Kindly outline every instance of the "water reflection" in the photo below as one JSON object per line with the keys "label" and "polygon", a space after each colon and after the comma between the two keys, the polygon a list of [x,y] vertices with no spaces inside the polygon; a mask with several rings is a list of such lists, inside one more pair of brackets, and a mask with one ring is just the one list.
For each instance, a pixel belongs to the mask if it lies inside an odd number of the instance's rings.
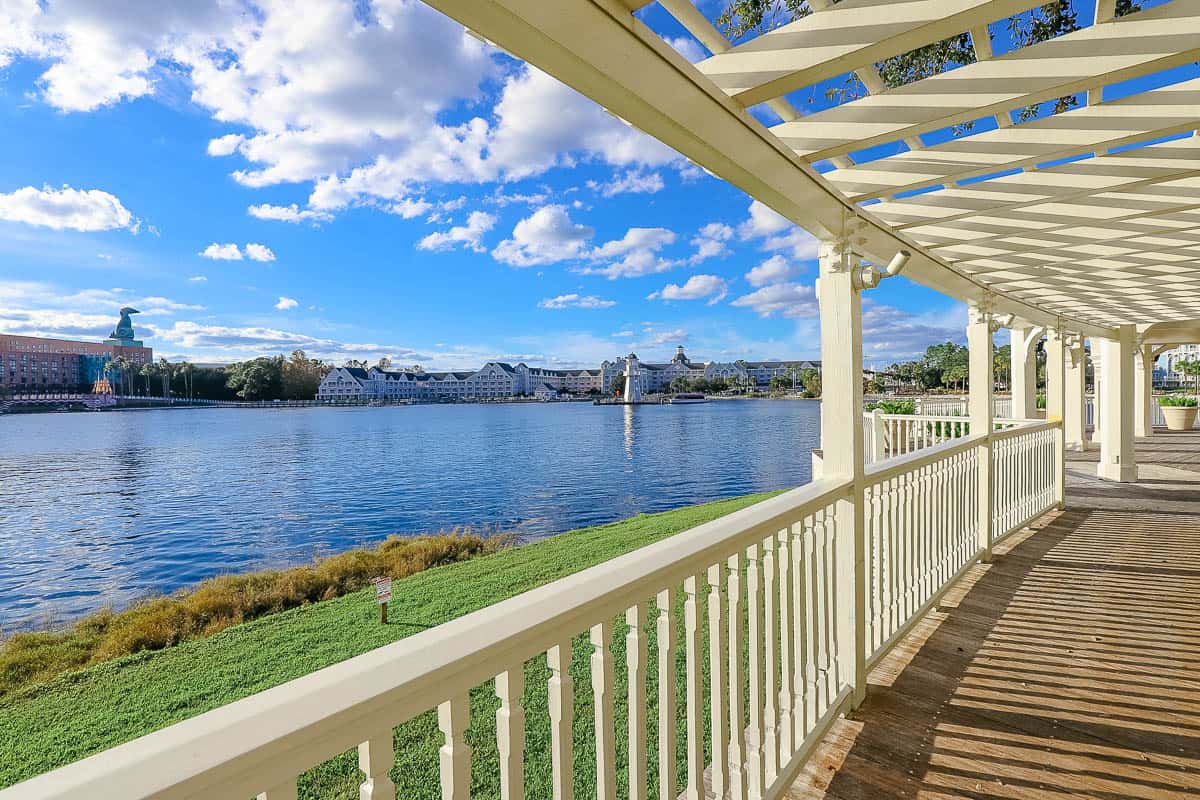
{"label": "water reflection", "polygon": [[147,593],[170,591],[215,574],[290,564],[386,537],[470,525],[516,531],[535,536],[754,491],[790,487],[806,482],[819,428],[819,406],[814,402],[744,402],[683,406],[596,407],[589,404],[418,407],[383,409],[186,410],[74,415],[0,416],[0,630],[9,631],[54,619],[65,620],[107,604],[119,607]]}

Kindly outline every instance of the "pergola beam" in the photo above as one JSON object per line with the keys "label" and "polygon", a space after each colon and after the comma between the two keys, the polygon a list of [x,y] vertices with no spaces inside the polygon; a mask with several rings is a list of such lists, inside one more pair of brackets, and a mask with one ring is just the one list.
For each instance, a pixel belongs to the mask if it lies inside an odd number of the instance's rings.
{"label": "pergola beam", "polygon": [[1200,79],[1194,79],[1106,103],[1078,108],[1004,129],[991,130],[957,138],[916,152],[905,152],[826,173],[824,177],[857,202],[942,185],[1092,153],[1192,132],[1200,123]]}
{"label": "pergola beam", "polygon": [[771,129],[789,147],[812,162],[841,155],[1051,100],[1105,84],[1122,82],[1200,59],[1200,0],[1176,0],[1126,17],[1114,23],[1090,27],[983,62],[967,65],[877,96],[866,97]]}
{"label": "pergola beam", "polygon": [[700,71],[745,106],[751,106],[824,81],[1024,11],[1038,4],[1029,0],[862,0],[847,0],[766,33],[698,64]]}
{"label": "pergola beam", "polygon": [[[940,262],[912,239],[899,235],[868,212],[853,206],[747,112],[713,84],[616,0],[558,0],[550,6],[540,0],[428,0],[429,4],[582,93],[614,113],[765,204],[820,239],[839,239],[848,233],[848,224],[855,224],[854,248],[876,263],[885,263],[901,248],[912,252],[905,277],[964,301],[990,297],[999,308],[1045,324],[1056,324],[1057,318],[1031,303],[1015,303]],[[1113,335],[1110,327],[1072,319],[1075,328],[1096,336]]]}

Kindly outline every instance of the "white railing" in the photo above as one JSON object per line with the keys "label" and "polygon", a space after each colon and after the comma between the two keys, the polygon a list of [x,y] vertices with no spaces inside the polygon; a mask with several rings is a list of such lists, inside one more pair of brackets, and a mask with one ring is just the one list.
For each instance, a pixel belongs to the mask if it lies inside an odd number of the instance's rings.
{"label": "white railing", "polygon": [[[848,707],[866,666],[877,661],[983,551],[981,498],[995,497],[992,528],[997,539],[1054,506],[1060,496],[1055,462],[1061,423],[1023,423],[1008,430],[958,438],[868,468],[863,485],[861,550],[854,540],[854,482],[818,481],[416,635],[205,714],[0,792],[0,800],[227,798],[295,800],[299,775],[350,749],[358,748],[362,800],[393,800],[394,731],[437,709],[441,795],[450,800],[481,796],[515,800],[524,796],[526,767],[549,778],[553,798],[572,798],[577,758],[593,759],[597,798],[615,798],[618,768],[627,772],[631,798],[731,796],[780,799],[833,720]],[[535,714],[548,728],[535,737],[547,747],[526,752],[526,697],[545,697]],[[574,725],[576,679],[590,686],[592,724]],[[481,724],[493,730],[497,759],[473,762],[471,740],[485,739]],[[472,695],[485,690],[499,701],[494,716],[471,715]],[[990,451],[993,492],[980,494],[980,459]],[[526,676],[542,674],[544,690],[526,692]],[[619,669],[612,645],[622,638],[625,664]]]}
{"label": "white railing", "polygon": [[[968,412],[967,406],[968,402],[967,397],[957,396],[946,396],[932,395],[913,398],[916,408],[916,412],[921,415],[942,416],[960,415],[965,416]],[[1010,417],[1012,412],[1012,402],[1010,397],[998,397],[993,399],[993,415],[997,417]]]}
{"label": "white railing", "polygon": [[[911,453],[970,435],[971,429],[969,418],[960,415],[888,414],[872,411],[863,414],[865,463],[872,464]],[[993,420],[994,428],[1000,431],[1029,421],[998,417]]]}

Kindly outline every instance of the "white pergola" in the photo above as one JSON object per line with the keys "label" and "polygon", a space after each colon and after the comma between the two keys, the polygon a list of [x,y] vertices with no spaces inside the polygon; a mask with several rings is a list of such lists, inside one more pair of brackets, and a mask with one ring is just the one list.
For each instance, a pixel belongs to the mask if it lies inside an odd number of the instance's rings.
{"label": "white pergola", "polygon": [[[426,0],[479,35],[558,78],[825,241],[821,294],[826,387],[856,398],[849,376],[857,374],[861,349],[857,302],[861,264],[886,264],[901,249],[913,254],[904,275],[970,305],[975,326],[1013,329],[1014,417],[1034,415],[1033,351],[1044,335],[1053,358],[1048,412],[1064,418],[1067,442],[1084,448],[1084,338],[1104,352],[1101,406],[1119,412],[1105,415],[1100,475],[1122,481],[1136,476],[1132,434],[1149,435],[1149,382],[1156,345],[1193,340],[1200,332],[1200,143],[1200,78],[1172,79],[1169,70],[1200,61],[1200,0],[1171,0],[1115,20],[1115,0],[1099,0],[1093,25],[1036,45],[995,55],[989,27],[1040,4],[1026,0],[811,0],[812,14],[733,46],[689,0],[657,2],[713,54],[691,65],[635,15],[649,0]],[[895,89],[884,86],[877,62],[967,32],[978,61]],[[802,116],[786,95],[854,72],[869,95]],[[1013,124],[1018,110],[1082,92],[1087,99],[1066,112]],[[842,423],[822,441],[826,451],[855,451]],[[765,103],[782,121],[768,126],[747,109]],[[991,382],[981,354],[975,361],[974,387]],[[991,336],[968,337],[990,351]],[[965,134],[948,135],[949,128],[972,124]],[[834,300],[838,280],[848,285]]]}

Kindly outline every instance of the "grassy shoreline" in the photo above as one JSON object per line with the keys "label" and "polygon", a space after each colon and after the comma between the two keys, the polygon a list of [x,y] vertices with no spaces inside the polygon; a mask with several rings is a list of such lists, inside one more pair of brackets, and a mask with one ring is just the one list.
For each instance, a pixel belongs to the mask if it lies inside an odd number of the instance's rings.
{"label": "grassy shoreline", "polygon": [[[389,626],[378,625],[371,589],[274,614],[163,650],[128,655],[16,692],[0,702],[0,788],[4,787],[461,616],[765,499],[771,494],[757,494],[583,529],[417,573],[394,583]],[[393,777],[410,797],[440,797],[436,776],[439,739],[434,715],[426,714],[396,730],[397,764]],[[538,738],[546,729],[544,659],[527,664],[529,733],[527,774],[531,796],[541,796],[549,781],[548,748]],[[471,742],[475,750],[477,797],[495,794],[487,782],[497,758],[494,737],[494,698],[488,685],[473,691]],[[356,798],[359,776],[352,752],[307,772],[301,782],[301,797]],[[587,648],[576,647],[572,670],[576,677],[576,741],[587,741],[591,714]],[[578,752],[576,782],[582,797],[595,780],[588,753]],[[615,664],[624,664],[622,629],[613,643]],[[623,668],[618,665],[618,682],[623,686]]]}

